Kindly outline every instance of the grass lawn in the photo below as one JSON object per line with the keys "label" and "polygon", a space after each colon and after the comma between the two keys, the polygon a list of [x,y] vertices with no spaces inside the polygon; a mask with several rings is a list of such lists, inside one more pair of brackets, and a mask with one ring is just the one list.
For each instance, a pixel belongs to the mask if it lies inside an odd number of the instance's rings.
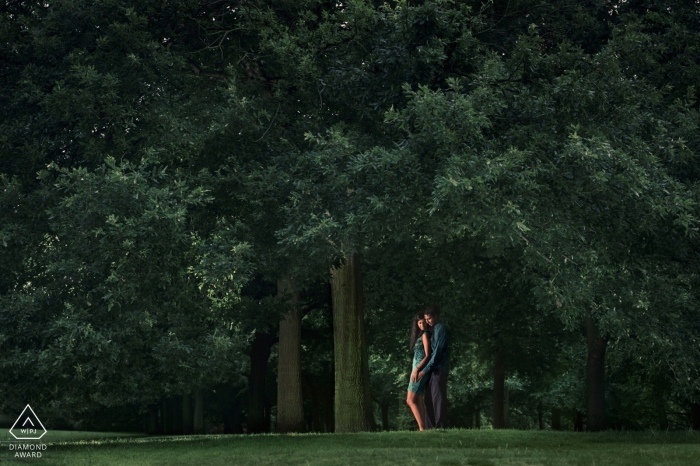
{"label": "grass lawn", "polygon": [[[700,433],[684,432],[602,433],[598,434],[540,431],[449,430],[426,432],[393,432],[350,434],[330,434],[170,437],[106,437],[100,433],[91,438],[69,441],[62,434],[47,441],[48,446],[41,459],[27,461],[53,465],[221,465],[227,464],[262,465],[468,465],[480,466],[503,465],[700,465]],[[9,453],[4,446],[4,456]]]}

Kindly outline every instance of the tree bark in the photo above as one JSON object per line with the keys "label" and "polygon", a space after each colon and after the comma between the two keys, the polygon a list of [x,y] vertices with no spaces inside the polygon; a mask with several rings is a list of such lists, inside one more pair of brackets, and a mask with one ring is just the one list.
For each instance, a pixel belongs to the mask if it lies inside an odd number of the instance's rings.
{"label": "tree bark", "polygon": [[247,431],[249,433],[260,433],[269,432],[270,427],[266,417],[265,408],[265,382],[268,363],[274,339],[268,332],[256,331],[250,352],[251,366],[251,370],[249,380],[249,397]]}
{"label": "tree bark", "polygon": [[600,336],[593,319],[590,315],[586,317],[586,323],[587,349],[588,353],[586,370],[587,378],[587,420],[586,424],[587,430],[593,432],[600,431],[605,429],[605,405],[604,401],[605,395],[604,377],[605,355],[607,344],[607,338]]}
{"label": "tree bark", "polygon": [[502,429],[506,428],[505,408],[505,371],[506,373],[505,359],[502,350],[498,349],[496,353],[494,364],[494,378],[493,401],[493,429]]}
{"label": "tree bark", "polygon": [[368,431],[373,427],[372,403],[369,390],[368,364],[364,323],[364,299],[361,275],[361,263],[358,255],[354,254],[345,258],[345,262],[339,267],[331,269],[331,282],[333,305],[335,391],[335,432],[342,433]]}
{"label": "tree bark", "polygon": [[543,430],[544,428],[543,415],[543,410],[542,405],[543,404],[539,403],[537,408],[538,418],[538,426],[539,430]]}
{"label": "tree bark", "polygon": [[280,322],[279,337],[277,409],[276,430],[281,433],[306,431],[305,427],[302,392],[301,375],[301,312],[298,305],[299,295],[295,289],[293,281],[287,277],[278,280],[278,292],[280,296],[291,292],[290,308],[289,312],[285,314]]}
{"label": "tree bark", "polygon": [[700,403],[693,403],[691,406],[691,413],[692,429],[695,430],[700,430]]}
{"label": "tree bark", "polygon": [[482,411],[478,408],[477,408],[474,415],[475,428],[478,429],[482,428],[481,427],[481,416],[480,411]]}
{"label": "tree bark", "polygon": [[561,430],[561,412],[559,408],[556,408],[552,409],[552,419],[551,426],[552,430]]}
{"label": "tree bark", "polygon": [[182,418],[183,422],[183,435],[192,435],[194,428],[194,422],[192,402],[192,398],[190,394],[183,394],[182,401],[182,410],[183,414]]}
{"label": "tree bark", "polygon": [[204,402],[203,391],[199,389],[194,392],[193,427],[194,434],[204,434],[205,427],[204,424]]}

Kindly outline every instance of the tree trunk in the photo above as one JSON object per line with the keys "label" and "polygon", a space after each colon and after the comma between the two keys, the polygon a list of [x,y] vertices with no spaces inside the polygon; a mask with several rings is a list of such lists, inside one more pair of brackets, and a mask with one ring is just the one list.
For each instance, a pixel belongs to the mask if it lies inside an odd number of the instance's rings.
{"label": "tree trunk", "polygon": [[163,435],[173,435],[173,421],[172,412],[170,408],[171,403],[169,399],[163,399],[162,402],[161,408],[163,427]]}
{"label": "tree trunk", "polygon": [[371,430],[373,426],[372,404],[369,391],[368,364],[364,323],[364,300],[361,275],[361,263],[358,255],[354,254],[347,257],[341,266],[331,269],[331,283],[333,306],[335,390],[335,432],[341,433],[367,431]]}
{"label": "tree trunk", "polygon": [[695,430],[700,430],[700,403],[693,403],[691,406],[691,413],[692,429]]}
{"label": "tree trunk", "polygon": [[266,417],[265,408],[265,383],[267,368],[272,346],[274,343],[274,338],[267,332],[256,331],[250,352],[251,366],[251,370],[249,380],[249,397],[247,433],[261,433],[268,432],[270,427]]}
{"label": "tree trunk", "polygon": [[467,406],[466,413],[466,417],[465,428],[468,429],[472,429],[474,428],[474,424],[475,410],[474,404],[468,404]]}
{"label": "tree trunk", "polygon": [[583,425],[583,414],[575,410],[574,413],[573,424],[574,422],[574,431],[581,432],[584,430]]}
{"label": "tree trunk", "polygon": [[586,317],[586,325],[587,347],[588,354],[586,370],[587,376],[587,430],[593,432],[600,431],[605,429],[605,408],[604,399],[605,395],[604,378],[605,355],[607,344],[607,338],[600,336],[593,320],[590,315]]}
{"label": "tree trunk", "polygon": [[390,429],[389,424],[389,404],[384,404],[380,405],[381,410],[382,424],[382,430],[387,431],[391,430]]}
{"label": "tree trunk", "polygon": [[661,396],[656,399],[656,407],[657,417],[659,425],[659,430],[667,430],[669,427],[668,418],[666,410],[666,406],[664,400]]}
{"label": "tree trunk", "polygon": [[204,401],[203,392],[200,388],[194,392],[193,427],[194,434],[203,434],[205,430],[204,425]]}
{"label": "tree trunk", "polygon": [[183,402],[181,397],[177,396],[171,400],[173,423],[173,435],[182,435],[184,426],[183,419]]}
{"label": "tree trunk", "polygon": [[149,413],[147,431],[147,435],[156,435],[158,432],[158,405],[151,405],[149,408]]}
{"label": "tree trunk", "polygon": [[538,420],[538,426],[539,430],[543,430],[544,428],[543,415],[543,410],[542,405],[543,404],[539,403],[537,408]]}
{"label": "tree trunk", "polygon": [[481,427],[481,416],[480,411],[481,411],[478,407],[475,412],[474,419],[475,423],[475,427],[476,429],[480,429]]}
{"label": "tree trunk", "polygon": [[493,407],[493,429],[502,429],[506,428],[505,409],[505,373],[506,369],[505,364],[505,359],[502,350],[498,349],[495,356],[494,369]]}
{"label": "tree trunk", "polygon": [[183,417],[182,415],[183,423],[183,435],[190,435],[193,433],[194,425],[193,411],[192,402],[192,398],[190,394],[183,394],[182,401],[183,399],[182,407]]}
{"label": "tree trunk", "polygon": [[552,409],[552,419],[551,426],[552,430],[561,430],[561,412],[559,408],[556,408]]}
{"label": "tree trunk", "polygon": [[334,370],[330,378],[326,382],[325,387],[325,396],[323,397],[324,407],[325,428],[325,432],[331,433],[335,432],[335,386],[334,382],[335,378],[334,374]]}
{"label": "tree trunk", "polygon": [[280,323],[279,336],[277,408],[276,429],[279,433],[293,432],[303,432],[305,427],[301,379],[301,320],[302,316],[298,304],[299,296],[291,279],[283,278],[278,281],[278,294],[283,295],[291,292],[290,311],[284,315]]}
{"label": "tree trunk", "polygon": [[224,415],[224,433],[229,434],[238,434],[242,433],[241,418],[241,404],[239,400],[235,400],[237,401],[232,402],[225,408]]}

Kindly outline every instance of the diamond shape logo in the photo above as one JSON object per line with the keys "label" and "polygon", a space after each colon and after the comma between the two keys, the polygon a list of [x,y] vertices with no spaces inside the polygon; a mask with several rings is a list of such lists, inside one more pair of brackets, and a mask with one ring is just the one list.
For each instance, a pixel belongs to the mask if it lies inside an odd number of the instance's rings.
{"label": "diamond shape logo", "polygon": [[45,428],[30,406],[29,404],[28,404],[10,429],[10,433],[18,440],[40,440],[47,432]]}

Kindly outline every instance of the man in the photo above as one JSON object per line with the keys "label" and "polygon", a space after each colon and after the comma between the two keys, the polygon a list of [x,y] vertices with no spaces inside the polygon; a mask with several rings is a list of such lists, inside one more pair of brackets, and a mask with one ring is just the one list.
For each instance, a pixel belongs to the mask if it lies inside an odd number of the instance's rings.
{"label": "man", "polygon": [[426,366],[416,377],[419,381],[424,377],[429,377],[426,387],[426,395],[431,397],[434,413],[434,421],[425,409],[425,429],[446,428],[447,400],[447,395],[446,391],[449,368],[449,358],[448,343],[445,326],[441,320],[438,306],[434,305],[424,307],[423,312],[426,323],[432,328],[433,332],[431,339],[431,356]]}

